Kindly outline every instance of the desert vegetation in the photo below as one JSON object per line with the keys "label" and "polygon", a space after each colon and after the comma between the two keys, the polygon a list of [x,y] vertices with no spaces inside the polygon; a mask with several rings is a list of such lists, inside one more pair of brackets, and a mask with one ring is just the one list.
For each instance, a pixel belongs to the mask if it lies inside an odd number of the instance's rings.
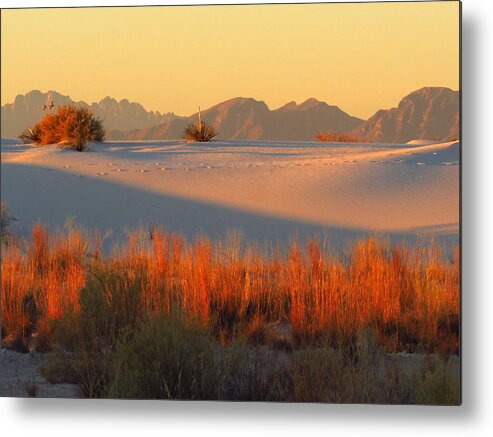
{"label": "desert vegetation", "polygon": [[363,142],[362,139],[347,133],[342,132],[328,131],[319,131],[316,136],[316,139],[321,142],[338,142],[359,143]]}
{"label": "desert vegetation", "polygon": [[89,109],[67,105],[59,107],[57,113],[47,113],[44,118],[33,126],[24,130],[19,136],[22,142],[27,143],[33,143],[39,145],[57,144],[62,147],[69,148],[78,151],[83,151],[87,150],[87,144],[94,141],[99,142],[104,140],[105,132],[103,125],[102,120],[94,116]]}
{"label": "desert vegetation", "polygon": [[[2,343],[20,350],[50,350],[50,359],[44,370],[47,379],[78,383],[86,397],[273,400],[349,402],[459,403],[458,360],[450,359],[459,353],[459,251],[451,256],[432,243],[412,248],[393,245],[371,238],[358,243],[346,254],[337,253],[313,240],[304,245],[294,242],[286,252],[243,243],[233,234],[223,242],[200,237],[189,243],[181,236],[155,230],[150,234],[139,230],[130,234],[128,244],[104,256],[98,235],[91,240],[85,231],[70,225],[65,232],[51,235],[45,226],[35,225],[30,242],[12,238],[2,253]],[[405,365],[399,352],[411,353],[413,365]]]}
{"label": "desert vegetation", "polygon": [[11,216],[8,210],[7,206],[4,202],[0,202],[0,238],[2,238],[7,237],[10,233],[10,226],[13,222],[17,221],[15,217]]}
{"label": "desert vegetation", "polygon": [[213,140],[218,134],[218,133],[212,124],[206,121],[202,120],[201,113],[199,107],[198,117],[198,121],[188,123],[183,132],[183,138],[188,141],[199,142],[209,142]]}

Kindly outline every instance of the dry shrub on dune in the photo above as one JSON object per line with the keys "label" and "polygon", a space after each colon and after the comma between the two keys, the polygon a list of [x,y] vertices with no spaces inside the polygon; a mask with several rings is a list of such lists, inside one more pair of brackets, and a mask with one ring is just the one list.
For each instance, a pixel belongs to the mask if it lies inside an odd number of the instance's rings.
{"label": "dry shrub on dune", "polygon": [[183,133],[183,138],[188,141],[201,142],[209,142],[218,135],[213,125],[209,123],[204,121],[200,125],[192,122],[188,124]]}
{"label": "dry shrub on dune", "polygon": [[29,127],[23,130],[19,136],[18,138],[20,139],[22,143],[27,144],[33,143],[36,144],[40,144],[41,142],[41,135],[42,133],[41,128],[39,123],[36,123],[33,127]]}
{"label": "dry shrub on dune", "polygon": [[40,145],[57,144],[78,151],[85,151],[87,148],[87,144],[94,141],[99,142],[104,140],[105,132],[101,119],[94,117],[93,113],[88,109],[68,105],[59,107],[57,113],[53,114],[49,113],[39,122],[32,127],[24,130],[19,137],[25,143],[30,142]]}
{"label": "dry shrub on dune", "polygon": [[316,134],[316,139],[321,142],[344,142],[355,143],[362,142],[361,139],[346,133],[341,132],[329,131],[321,131]]}
{"label": "dry shrub on dune", "polygon": [[209,142],[219,134],[214,127],[210,122],[202,120],[201,112],[199,107],[198,118],[198,122],[190,122],[186,127],[183,132],[183,138],[188,141],[199,142]]}

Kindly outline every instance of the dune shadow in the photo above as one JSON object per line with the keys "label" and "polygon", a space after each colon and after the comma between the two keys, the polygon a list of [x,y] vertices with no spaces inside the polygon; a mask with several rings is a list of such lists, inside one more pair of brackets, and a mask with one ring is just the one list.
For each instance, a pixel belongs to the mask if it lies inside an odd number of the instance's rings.
{"label": "dune shadow", "polygon": [[[410,242],[422,239],[421,232],[387,233],[376,233],[369,230],[320,225],[297,220],[245,211],[217,204],[149,191],[117,183],[100,176],[88,177],[65,171],[15,163],[2,163],[1,181],[2,185],[2,201],[7,203],[10,213],[19,220],[12,229],[26,236],[37,221],[47,224],[51,229],[62,228],[68,217],[89,230],[113,231],[112,242],[122,241],[127,229],[144,228],[157,225],[172,232],[183,233],[188,239],[200,234],[213,238],[224,238],[230,230],[240,230],[246,239],[268,244],[279,243],[283,246],[297,237],[302,243],[309,237],[315,236],[338,249],[342,249],[356,240],[375,234],[397,242]],[[437,237],[454,243],[454,235],[445,235]]]}

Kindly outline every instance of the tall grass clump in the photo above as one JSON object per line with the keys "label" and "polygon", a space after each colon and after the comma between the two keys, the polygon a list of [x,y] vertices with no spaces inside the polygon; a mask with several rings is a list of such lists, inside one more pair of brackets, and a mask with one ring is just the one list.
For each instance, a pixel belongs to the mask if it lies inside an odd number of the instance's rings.
{"label": "tall grass clump", "polygon": [[40,224],[33,227],[31,242],[15,239],[2,247],[1,270],[2,339],[21,350],[46,348],[51,334],[50,323],[65,316],[70,309],[77,307],[80,293],[85,281],[86,258],[88,247],[87,239],[82,230],[75,227],[69,227],[66,234],[51,236],[47,228]]}
{"label": "tall grass clump", "polygon": [[68,105],[59,107],[57,113],[53,114],[49,113],[40,121],[31,128],[27,128],[20,134],[19,138],[24,142],[31,142],[38,145],[58,144],[62,147],[69,148],[78,151],[86,151],[88,143],[104,141],[105,136],[105,132],[102,121],[100,118],[94,116],[90,109]]}

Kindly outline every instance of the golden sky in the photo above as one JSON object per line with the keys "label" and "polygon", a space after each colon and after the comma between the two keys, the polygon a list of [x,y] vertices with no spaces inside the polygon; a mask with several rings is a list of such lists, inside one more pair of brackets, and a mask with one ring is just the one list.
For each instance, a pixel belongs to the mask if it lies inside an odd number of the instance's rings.
{"label": "golden sky", "polygon": [[23,94],[33,89],[55,90],[76,100],[97,101],[108,95],[118,99],[126,98],[143,104],[148,110],[171,111],[184,116],[195,112],[198,105],[204,108],[236,96],[249,97],[265,101],[272,110],[294,99],[299,103],[311,97],[336,105],[352,115],[367,118],[379,109],[396,106],[401,97],[423,86],[442,86],[459,89],[459,2],[439,2],[224,6],[1,10],[1,82],[2,104],[12,102],[17,94]]}

